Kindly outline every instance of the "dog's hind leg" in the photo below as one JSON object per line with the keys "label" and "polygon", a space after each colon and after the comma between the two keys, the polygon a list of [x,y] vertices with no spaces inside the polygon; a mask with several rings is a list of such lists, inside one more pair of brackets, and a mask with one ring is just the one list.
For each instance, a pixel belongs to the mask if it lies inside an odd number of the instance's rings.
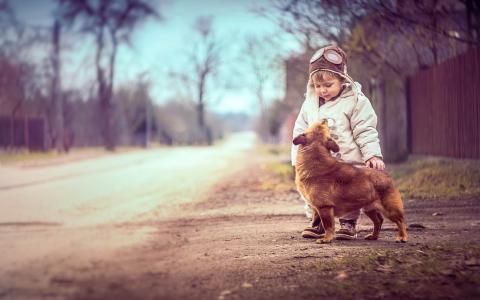
{"label": "dog's hind leg", "polygon": [[406,225],[405,223],[403,213],[402,215],[398,215],[398,217],[390,218],[397,226],[399,231],[399,233],[397,237],[395,239],[396,242],[407,242],[408,240],[408,235],[406,229]]}
{"label": "dog's hind leg", "polygon": [[316,208],[321,220],[323,226],[325,230],[325,236],[321,239],[318,241],[321,243],[331,243],[334,237],[335,227],[334,212],[334,208],[332,207],[322,207],[320,208]]}
{"label": "dog's hind leg", "polygon": [[407,242],[408,240],[408,235],[406,229],[406,225],[405,223],[403,214],[398,214],[398,213],[393,215],[387,216],[390,220],[396,224],[398,228],[398,235],[395,239],[396,242]]}
{"label": "dog's hind leg", "polygon": [[371,210],[367,211],[363,211],[372,221],[374,225],[373,232],[369,234],[364,238],[367,240],[376,240],[378,239],[382,224],[383,224],[383,218],[381,214],[376,210]]}
{"label": "dog's hind leg", "polygon": [[381,202],[383,207],[383,211],[385,216],[397,225],[398,229],[398,235],[395,240],[397,242],[407,242],[408,238],[404,216],[403,204],[401,198],[399,191],[395,189],[391,189],[385,193],[383,197]]}

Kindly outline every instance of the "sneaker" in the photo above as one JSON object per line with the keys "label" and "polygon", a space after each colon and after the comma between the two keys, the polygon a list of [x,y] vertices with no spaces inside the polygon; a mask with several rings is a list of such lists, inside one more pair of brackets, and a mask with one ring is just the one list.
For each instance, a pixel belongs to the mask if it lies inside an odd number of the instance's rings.
{"label": "sneaker", "polygon": [[335,239],[340,240],[351,240],[356,239],[357,235],[356,230],[356,221],[354,220],[340,220],[340,228],[339,230],[335,232]]}
{"label": "sneaker", "polygon": [[303,238],[312,238],[316,239],[323,238],[325,235],[325,231],[322,226],[315,227],[311,227],[309,226],[304,229],[301,234]]}

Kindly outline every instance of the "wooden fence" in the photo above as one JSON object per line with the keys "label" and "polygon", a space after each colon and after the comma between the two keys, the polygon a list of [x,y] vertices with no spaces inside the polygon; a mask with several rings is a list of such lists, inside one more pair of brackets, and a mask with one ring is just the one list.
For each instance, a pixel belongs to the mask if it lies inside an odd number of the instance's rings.
{"label": "wooden fence", "polygon": [[44,133],[44,120],[39,118],[16,118],[12,119],[6,116],[0,116],[0,147],[7,149],[18,148],[27,148],[31,150],[40,151],[45,150]]}
{"label": "wooden fence", "polygon": [[408,139],[410,153],[453,157],[460,158],[480,158],[480,48],[475,48],[463,54],[448,60],[430,69],[421,71],[408,79]]}

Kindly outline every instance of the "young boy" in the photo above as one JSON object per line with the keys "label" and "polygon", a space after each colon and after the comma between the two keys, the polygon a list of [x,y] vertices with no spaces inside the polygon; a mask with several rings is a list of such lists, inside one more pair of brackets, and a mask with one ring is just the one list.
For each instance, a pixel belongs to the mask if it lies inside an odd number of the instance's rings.
{"label": "young boy", "polygon": [[[295,123],[293,134],[293,138],[304,132],[309,125],[322,119],[327,119],[332,137],[339,146],[340,152],[336,154],[337,159],[360,166],[365,166],[381,170],[385,169],[379,142],[378,133],[376,129],[377,117],[369,100],[361,91],[361,85],[348,76],[346,63],[347,59],[345,52],[337,46],[328,46],[320,49],[311,57],[309,68],[309,80],[307,86],[306,97]],[[340,217],[340,229],[335,233],[336,239],[356,239],[356,223],[360,213],[359,210]],[[324,234],[323,227],[318,216],[306,205],[306,215],[312,218],[311,226],[304,229],[302,236],[306,238],[321,238]],[[294,167],[296,160],[297,146],[292,144],[291,160]]]}

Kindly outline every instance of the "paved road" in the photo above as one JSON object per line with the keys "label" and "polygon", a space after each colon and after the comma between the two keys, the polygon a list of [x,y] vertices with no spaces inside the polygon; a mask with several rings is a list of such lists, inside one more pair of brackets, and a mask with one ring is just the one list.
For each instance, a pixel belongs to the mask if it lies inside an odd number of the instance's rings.
{"label": "paved road", "polygon": [[48,256],[56,251],[64,254],[88,246],[90,250],[113,248],[135,240],[139,233],[138,228],[131,232],[112,232],[111,228],[115,228],[119,223],[148,221],[171,217],[169,208],[177,204],[198,199],[216,182],[225,176],[242,167],[256,141],[254,133],[239,133],[230,137],[224,142],[212,147],[186,147],[166,148],[132,152],[64,164],[30,168],[8,167],[0,166],[0,250],[3,254],[0,258],[0,265],[13,267],[26,259],[37,259]]}

